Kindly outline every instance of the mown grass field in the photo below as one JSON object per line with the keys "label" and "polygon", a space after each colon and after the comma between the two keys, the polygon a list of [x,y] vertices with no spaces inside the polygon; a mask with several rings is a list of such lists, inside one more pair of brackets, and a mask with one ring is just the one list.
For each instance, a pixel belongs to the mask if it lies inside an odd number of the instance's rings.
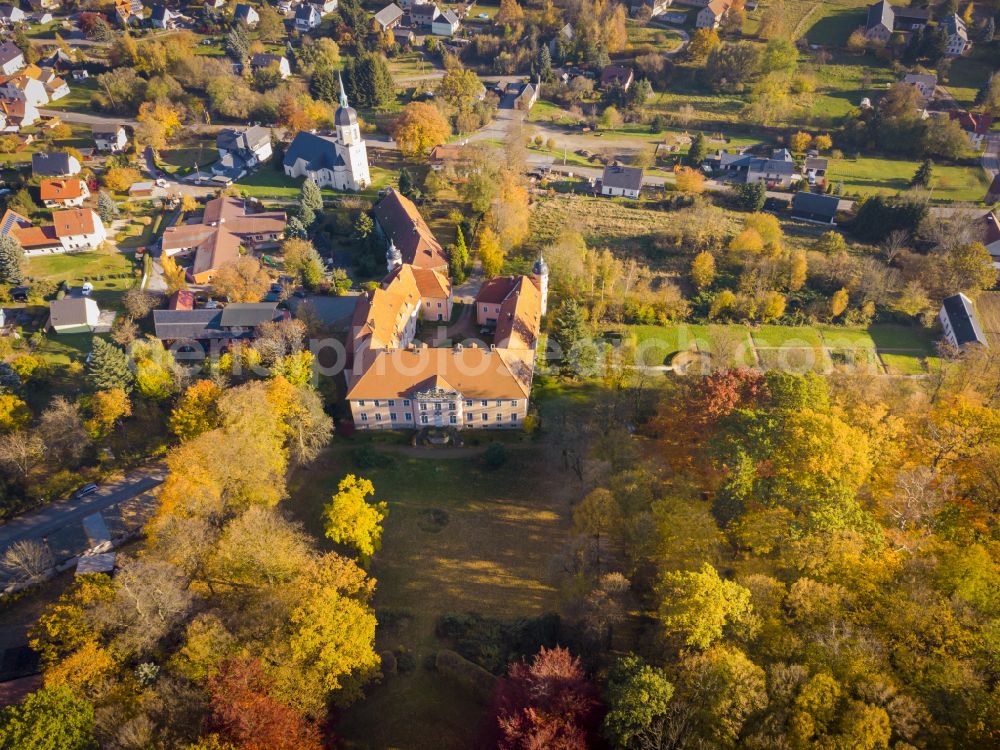
{"label": "mown grass field", "polygon": [[345,473],[360,472],[374,483],[377,498],[390,504],[381,548],[370,569],[377,582],[375,602],[379,622],[377,649],[404,651],[413,657],[414,669],[388,677],[383,684],[371,688],[363,701],[346,711],[336,733],[346,749],[405,748],[416,750],[457,750],[472,747],[482,706],[423,664],[443,646],[433,633],[439,615],[472,611],[504,619],[535,615],[558,609],[558,599],[549,574],[549,559],[568,531],[568,506],[564,486],[545,465],[536,445],[509,445],[507,463],[496,471],[485,468],[479,456],[417,458],[390,452],[389,465],[357,471],[351,454],[356,446],[372,442],[364,435],[352,441],[338,440],[326,456],[292,482],[290,506],[309,531],[322,538],[321,511]]}
{"label": "mown grass field", "polygon": [[[861,157],[854,159],[831,159],[827,178],[833,183],[842,183],[845,194],[893,194],[908,189],[911,179],[921,163],[913,160],[871,157]],[[966,202],[982,203],[989,185],[983,171],[977,166],[962,166],[934,165],[931,185],[933,199]]]}

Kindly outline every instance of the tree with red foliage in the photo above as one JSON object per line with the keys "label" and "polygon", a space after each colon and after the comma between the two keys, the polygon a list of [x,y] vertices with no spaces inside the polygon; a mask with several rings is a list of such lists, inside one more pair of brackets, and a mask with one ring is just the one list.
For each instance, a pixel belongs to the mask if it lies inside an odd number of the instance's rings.
{"label": "tree with red foliage", "polygon": [[755,404],[767,396],[767,385],[764,375],[761,371],[747,368],[717,370],[702,380],[695,406],[700,413],[700,417],[706,427],[711,427],[717,420],[729,415],[735,410]]}
{"label": "tree with red foliage", "polygon": [[212,727],[241,750],[322,750],[323,746],[318,729],[295,710],[271,698],[267,693],[268,681],[258,660],[251,658],[231,658],[221,663],[219,671],[209,682]]}
{"label": "tree with red foliage", "polygon": [[503,750],[584,750],[593,746],[601,716],[601,708],[596,687],[587,677],[578,658],[572,656],[568,650],[559,647],[549,650],[543,647],[531,663],[519,662],[510,666],[507,677],[498,681],[494,700],[495,726],[493,747]]}

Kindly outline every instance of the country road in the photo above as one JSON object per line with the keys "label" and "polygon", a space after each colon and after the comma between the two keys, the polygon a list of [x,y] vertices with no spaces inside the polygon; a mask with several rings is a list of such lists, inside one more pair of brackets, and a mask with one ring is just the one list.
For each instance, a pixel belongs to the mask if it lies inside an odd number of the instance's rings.
{"label": "country road", "polygon": [[86,517],[131,499],[159,486],[165,478],[165,466],[160,463],[130,472],[122,481],[101,486],[98,491],[83,498],[54,503],[38,510],[16,518],[0,526],[0,555],[14,542],[26,539],[42,539],[72,524],[82,521]]}

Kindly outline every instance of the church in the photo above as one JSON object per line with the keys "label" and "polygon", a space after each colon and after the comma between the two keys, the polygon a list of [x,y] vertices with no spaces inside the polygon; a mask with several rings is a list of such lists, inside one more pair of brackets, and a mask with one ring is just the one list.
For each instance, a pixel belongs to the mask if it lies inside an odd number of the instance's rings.
{"label": "church", "polygon": [[327,187],[343,191],[361,191],[371,184],[366,146],[361,134],[356,111],[350,107],[341,81],[340,105],[335,114],[335,136],[320,135],[304,131],[297,134],[288,148],[283,161],[285,174],[291,177],[309,177],[321,187]]}

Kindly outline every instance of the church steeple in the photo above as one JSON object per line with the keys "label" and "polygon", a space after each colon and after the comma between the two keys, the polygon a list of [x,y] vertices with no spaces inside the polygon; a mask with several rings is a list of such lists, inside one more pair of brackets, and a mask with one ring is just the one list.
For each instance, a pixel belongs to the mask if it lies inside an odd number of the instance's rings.
{"label": "church steeple", "polygon": [[342,75],[338,70],[338,79],[340,90],[339,102],[341,107],[346,109],[349,108],[349,105],[344,85],[342,79]]}

